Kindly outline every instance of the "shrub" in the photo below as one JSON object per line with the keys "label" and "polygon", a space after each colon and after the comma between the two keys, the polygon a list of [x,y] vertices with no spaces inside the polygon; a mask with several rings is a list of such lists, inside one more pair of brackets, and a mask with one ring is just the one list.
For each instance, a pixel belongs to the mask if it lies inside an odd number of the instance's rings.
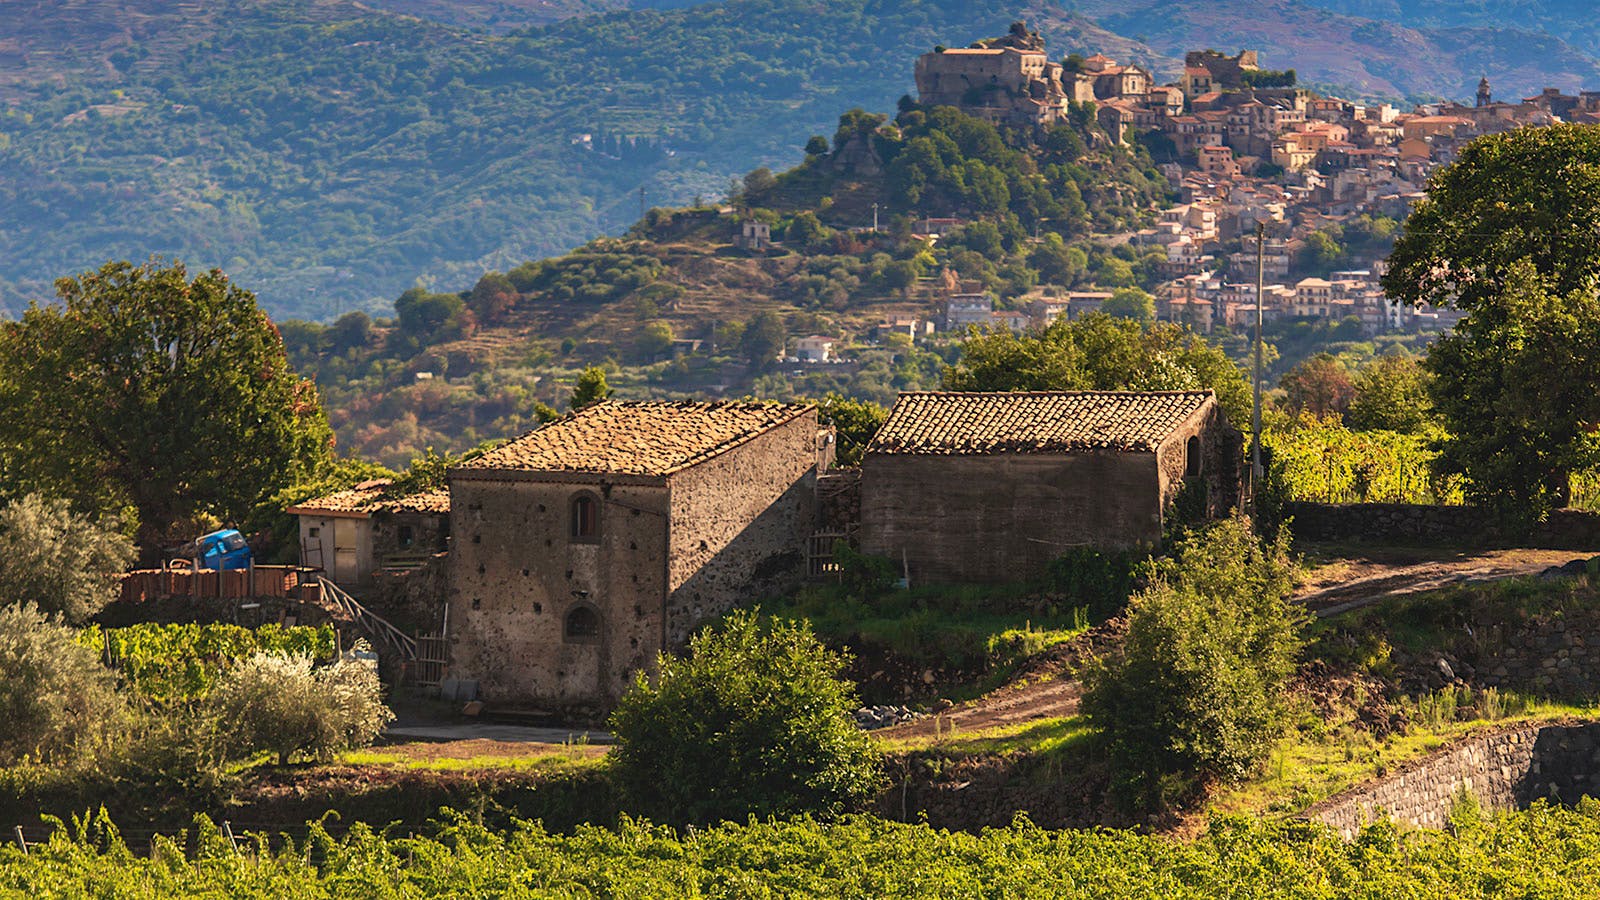
{"label": "shrub", "polygon": [[311,656],[258,653],[242,661],[218,685],[209,699],[220,719],[222,732],[236,744],[239,757],[269,750],[283,766],[299,753],[325,761],[339,751],[369,745],[393,715],[382,702],[380,683],[373,669],[359,662],[340,661],[328,666],[314,668]]}
{"label": "shrub", "polygon": [[74,513],[66,501],[31,493],[0,508],[0,603],[31,603],[46,613],[58,614],[73,622],[82,622],[114,598],[120,574],[134,561],[136,554],[132,542],[108,522],[95,522]]}
{"label": "shrub", "polygon": [[753,613],[735,613],[718,630],[706,629],[692,639],[687,658],[660,657],[658,674],[652,679],[641,673],[610,718],[618,742],[612,758],[626,795],[636,810],[672,822],[702,822],[809,811],[831,816],[861,806],[881,784],[880,755],[871,739],[853,722],[854,686],[839,677],[847,659],[823,647],[806,623],[778,620],[763,629]]}
{"label": "shrub", "polygon": [[1084,711],[1108,741],[1124,786],[1143,793],[1144,802],[1158,799],[1150,793],[1168,776],[1179,776],[1179,781],[1240,780],[1269,752],[1285,723],[1285,688],[1301,645],[1302,611],[1287,600],[1294,578],[1286,530],[1270,545],[1261,545],[1243,519],[1233,519],[1202,530],[1177,546],[1172,557],[1154,564],[1151,585],[1132,599],[1123,655],[1093,661],[1085,671]]}
{"label": "shrub", "polygon": [[1050,562],[1046,577],[1049,589],[1065,594],[1074,603],[1086,606],[1090,616],[1097,619],[1109,617],[1122,608],[1136,587],[1138,574],[1149,558],[1149,553],[1131,550],[1103,550],[1091,547],[1076,547]]}
{"label": "shrub", "polygon": [[101,665],[93,651],[74,642],[74,631],[30,604],[0,606],[0,724],[0,762],[12,763],[26,757],[49,762],[82,762],[93,758],[106,744],[122,716],[112,674]]}

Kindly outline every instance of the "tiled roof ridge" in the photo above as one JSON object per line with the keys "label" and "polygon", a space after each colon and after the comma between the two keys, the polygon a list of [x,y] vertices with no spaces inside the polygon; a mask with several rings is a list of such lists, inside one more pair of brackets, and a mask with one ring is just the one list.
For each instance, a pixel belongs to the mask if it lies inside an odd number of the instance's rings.
{"label": "tiled roof ridge", "polygon": [[900,391],[897,398],[935,396],[980,397],[1067,396],[1166,396],[1215,395],[1215,390],[1208,388],[1203,389],[1171,390],[1052,390],[1014,391],[948,391],[944,390]]}
{"label": "tiled roof ridge", "polygon": [[868,453],[958,455],[1009,453],[1065,453],[1099,450],[1150,452],[1217,400],[1213,390],[1128,391],[902,392],[884,424],[868,446]]}
{"label": "tiled roof ridge", "polygon": [[[541,427],[529,431],[452,471],[503,472],[509,471],[668,476],[725,453],[816,408],[814,404],[765,402],[752,400],[607,400],[573,411]],[[647,414],[636,423],[645,426],[665,424],[693,425],[693,414],[707,414],[706,432],[696,432],[703,440],[634,441],[632,446],[602,443],[606,429],[624,424],[616,416],[633,409]],[[676,423],[647,415],[664,412],[690,416],[690,420]],[[714,420],[717,413],[747,414],[746,420]],[[544,440],[545,447],[529,446]]]}

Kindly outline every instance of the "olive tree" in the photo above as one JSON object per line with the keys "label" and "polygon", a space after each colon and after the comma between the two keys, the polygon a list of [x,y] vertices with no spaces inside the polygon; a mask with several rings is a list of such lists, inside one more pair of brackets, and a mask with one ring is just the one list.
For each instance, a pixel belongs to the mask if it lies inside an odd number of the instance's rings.
{"label": "olive tree", "polygon": [[25,758],[54,763],[85,762],[104,750],[122,717],[123,708],[115,690],[114,676],[99,660],[95,651],[75,640],[76,632],[30,604],[0,605],[0,724],[0,763],[10,764]]}
{"label": "olive tree", "polygon": [[47,613],[57,614],[74,623],[82,622],[115,598],[119,576],[137,556],[131,541],[110,521],[96,521],[74,513],[66,501],[31,493],[0,508],[0,604],[30,603]]}
{"label": "olive tree", "polygon": [[328,666],[314,667],[310,656],[258,653],[240,662],[222,679],[207,700],[220,719],[222,733],[233,742],[236,756],[270,751],[282,766],[301,754],[323,761],[343,750],[369,745],[394,716],[382,701],[382,689],[375,671],[360,661],[340,661]]}

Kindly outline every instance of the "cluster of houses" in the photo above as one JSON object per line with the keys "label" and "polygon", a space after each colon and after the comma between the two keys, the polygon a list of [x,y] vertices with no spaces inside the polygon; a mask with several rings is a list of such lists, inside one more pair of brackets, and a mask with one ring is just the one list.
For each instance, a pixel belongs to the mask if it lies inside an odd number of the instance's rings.
{"label": "cluster of houses", "polygon": [[1156,392],[908,393],[901,396],[855,470],[833,468],[834,433],[812,405],[735,402],[602,402],[566,416],[449,471],[447,488],[409,501],[383,501],[383,485],[369,484],[297,505],[305,566],[324,569],[355,592],[372,583],[391,552],[428,552],[445,573],[438,613],[453,683],[492,703],[566,710],[604,708],[663,651],[679,650],[697,627],[737,606],[780,594],[804,578],[834,574],[833,548],[840,539],[889,560],[908,582],[992,583],[1028,580],[1072,548],[1157,546],[1179,492],[1188,492],[1207,514],[1219,515],[1237,505],[1242,442],[1210,391]]}
{"label": "cluster of houses", "polygon": [[[1018,22],[1007,35],[960,49],[937,48],[917,59],[916,79],[921,103],[949,104],[993,123],[1038,128],[1066,120],[1077,104],[1092,103],[1098,122],[1113,139],[1125,142],[1137,130],[1166,136],[1178,161],[1161,166],[1183,201],[1164,212],[1156,226],[1131,236],[1133,243],[1165,251],[1167,282],[1156,292],[1157,316],[1205,330],[1253,321],[1256,298],[1256,248],[1248,236],[1265,223],[1263,314],[1267,320],[1302,317],[1358,320],[1367,332],[1449,329],[1459,318],[1453,311],[1391,306],[1378,287],[1382,261],[1330,276],[1289,280],[1292,252],[1311,231],[1363,214],[1402,221],[1423,194],[1432,170],[1455,159],[1461,147],[1481,135],[1564,122],[1600,122],[1600,91],[1568,94],[1554,88],[1511,102],[1495,101],[1488,78],[1481,79],[1473,105],[1445,102],[1402,112],[1392,106],[1325,97],[1294,85],[1292,73],[1261,70],[1255,51],[1226,55],[1213,50],[1190,52],[1179,80],[1162,86],[1148,70],[1098,54],[1050,63],[1041,38]],[[1044,288],[1004,309],[980,291],[956,286],[941,291],[938,311],[922,326],[957,330],[973,325],[1022,330],[1094,308],[1110,294]],[[910,323],[895,321],[879,328],[916,334]],[[961,223],[941,219],[931,235]],[[1227,254],[1244,237],[1244,250]]]}

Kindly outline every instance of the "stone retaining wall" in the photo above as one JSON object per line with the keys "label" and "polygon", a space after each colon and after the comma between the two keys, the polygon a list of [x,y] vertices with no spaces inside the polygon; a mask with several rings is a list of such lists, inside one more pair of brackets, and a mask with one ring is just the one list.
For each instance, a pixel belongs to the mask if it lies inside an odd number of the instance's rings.
{"label": "stone retaining wall", "polygon": [[1354,540],[1399,544],[1439,544],[1480,547],[1516,546],[1587,551],[1600,550],[1600,514],[1571,510],[1556,510],[1547,520],[1524,532],[1508,531],[1496,525],[1488,513],[1476,507],[1370,503],[1364,504],[1341,504],[1294,502],[1285,505],[1285,514],[1293,519],[1291,529],[1297,538],[1320,541]]}
{"label": "stone retaining wall", "polygon": [[1363,826],[1387,815],[1399,824],[1437,829],[1446,825],[1455,803],[1468,794],[1486,809],[1503,810],[1525,807],[1541,797],[1568,804],[1576,803],[1580,797],[1600,795],[1600,722],[1569,725],[1533,725],[1469,739],[1388,777],[1363,785],[1309,808],[1303,816],[1329,825],[1349,839]]}

